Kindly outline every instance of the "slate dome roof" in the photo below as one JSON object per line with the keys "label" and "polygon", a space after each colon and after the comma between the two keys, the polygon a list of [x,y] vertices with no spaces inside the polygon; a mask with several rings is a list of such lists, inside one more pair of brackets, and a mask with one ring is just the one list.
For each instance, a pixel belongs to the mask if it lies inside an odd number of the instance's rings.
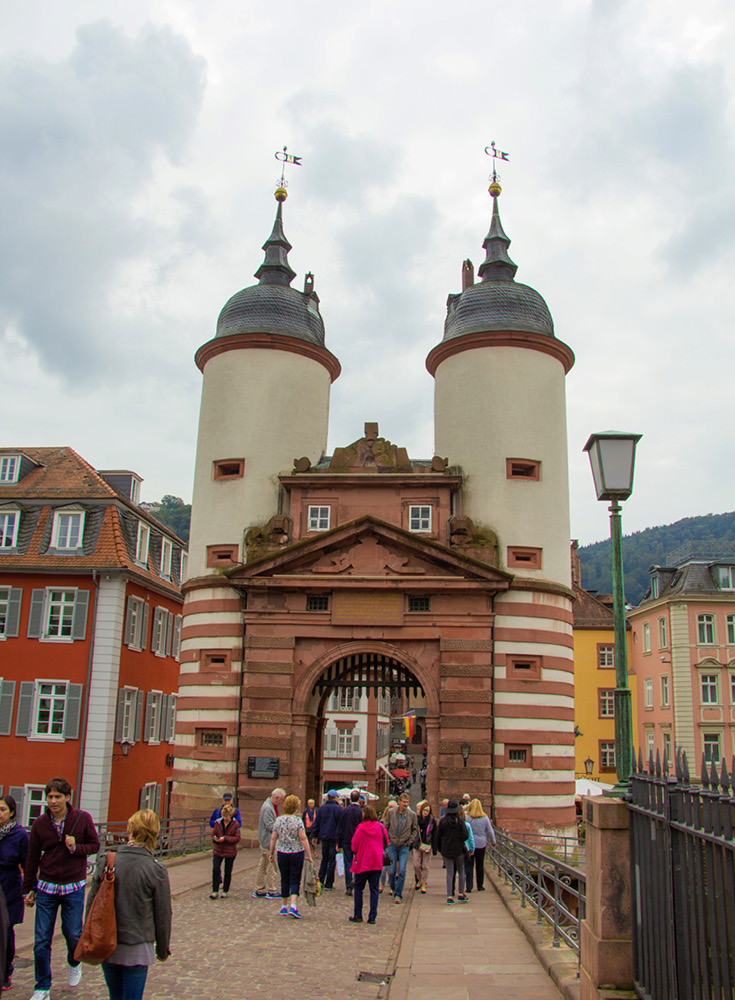
{"label": "slate dome roof", "polygon": [[246,333],[266,333],[297,338],[323,347],[325,339],[324,323],[319,310],[318,298],[310,286],[302,293],[289,286],[295,275],[287,260],[291,246],[284,234],[282,222],[282,201],[279,201],[273,231],[263,246],[265,257],[255,276],[260,282],[241,290],[230,298],[219,315],[215,337],[226,337]]}
{"label": "slate dome roof", "polygon": [[493,214],[490,229],[483,245],[486,251],[486,259],[477,272],[481,281],[464,289],[462,293],[449,296],[443,337],[445,341],[473,333],[489,331],[513,331],[534,333],[554,337],[553,320],[545,300],[535,289],[514,280],[517,267],[508,255],[509,240],[502,227],[498,210],[499,185],[493,185],[490,190],[493,197]]}

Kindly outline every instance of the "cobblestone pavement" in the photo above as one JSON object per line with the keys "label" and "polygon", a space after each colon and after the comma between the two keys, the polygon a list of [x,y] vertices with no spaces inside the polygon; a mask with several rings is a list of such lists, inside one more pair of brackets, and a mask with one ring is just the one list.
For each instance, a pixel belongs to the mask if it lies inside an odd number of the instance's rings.
{"label": "cobblestone pavement", "polygon": [[[382,997],[380,983],[358,982],[360,971],[383,976],[390,964],[395,942],[410,905],[411,892],[402,905],[394,905],[387,893],[382,893],[376,926],[348,922],[354,902],[344,894],[343,882],[332,892],[323,893],[313,909],[301,901],[302,920],[279,916],[279,900],[253,900],[254,868],[239,867],[237,861],[229,899],[209,900],[209,886],[188,890],[174,899],[174,930],[169,961],[151,967],[145,992],[146,1000],[205,997],[223,993],[241,1000],[335,1000]],[[85,967],[82,985],[72,989],[66,985],[65,947],[57,936],[53,947],[51,1000],[102,1000],[108,996],[100,968]],[[12,990],[4,995],[10,1000],[26,1000],[34,992],[32,954],[26,949],[16,964]],[[198,863],[205,875],[212,861]],[[172,870],[172,887],[178,872]]]}

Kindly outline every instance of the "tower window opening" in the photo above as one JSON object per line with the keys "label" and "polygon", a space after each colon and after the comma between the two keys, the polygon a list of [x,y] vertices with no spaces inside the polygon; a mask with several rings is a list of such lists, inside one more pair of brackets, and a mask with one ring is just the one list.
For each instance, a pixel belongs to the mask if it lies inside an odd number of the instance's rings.
{"label": "tower window opening", "polygon": [[329,595],[307,595],[306,602],[306,611],[312,611],[323,612],[329,610]]}
{"label": "tower window opening", "polygon": [[408,596],[408,612],[431,612],[431,600],[430,596],[425,596]]}
{"label": "tower window opening", "polygon": [[520,479],[530,481],[540,481],[540,462],[536,460],[514,459],[506,459],[506,474],[508,479]]}
{"label": "tower window opening", "polygon": [[507,564],[509,568],[541,569],[542,563],[542,549],[534,547],[509,546],[507,550]]}
{"label": "tower window opening", "polygon": [[532,767],[532,760],[531,747],[527,745],[506,745],[506,760],[505,762],[507,766],[524,767]]}
{"label": "tower window opening", "polygon": [[242,478],[244,474],[244,466],[245,462],[243,458],[238,459],[220,460],[214,462],[214,480]]}

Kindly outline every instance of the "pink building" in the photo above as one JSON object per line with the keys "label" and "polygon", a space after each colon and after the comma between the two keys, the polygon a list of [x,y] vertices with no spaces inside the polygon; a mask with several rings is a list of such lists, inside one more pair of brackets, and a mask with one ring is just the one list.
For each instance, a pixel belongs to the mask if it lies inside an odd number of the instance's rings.
{"label": "pink building", "polygon": [[640,605],[627,615],[633,630],[631,665],[637,690],[637,741],[646,756],[657,751],[671,753],[680,748],[686,752],[691,775],[700,775],[703,761],[731,760],[735,749],[735,550],[727,554],[701,551],[691,544],[671,555],[666,566],[651,566],[651,586]]}

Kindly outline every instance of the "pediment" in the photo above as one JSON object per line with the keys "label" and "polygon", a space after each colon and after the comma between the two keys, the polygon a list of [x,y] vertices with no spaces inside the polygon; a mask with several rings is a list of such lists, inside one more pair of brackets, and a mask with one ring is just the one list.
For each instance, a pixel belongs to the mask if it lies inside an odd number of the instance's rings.
{"label": "pediment", "polygon": [[497,589],[507,589],[513,576],[497,568],[459,553],[450,547],[409,532],[369,515],[283,549],[276,554],[229,570],[227,574],[233,584],[244,584],[256,578],[306,576],[323,579],[334,578],[412,579],[418,583],[423,579],[472,580],[478,583],[494,584]]}

